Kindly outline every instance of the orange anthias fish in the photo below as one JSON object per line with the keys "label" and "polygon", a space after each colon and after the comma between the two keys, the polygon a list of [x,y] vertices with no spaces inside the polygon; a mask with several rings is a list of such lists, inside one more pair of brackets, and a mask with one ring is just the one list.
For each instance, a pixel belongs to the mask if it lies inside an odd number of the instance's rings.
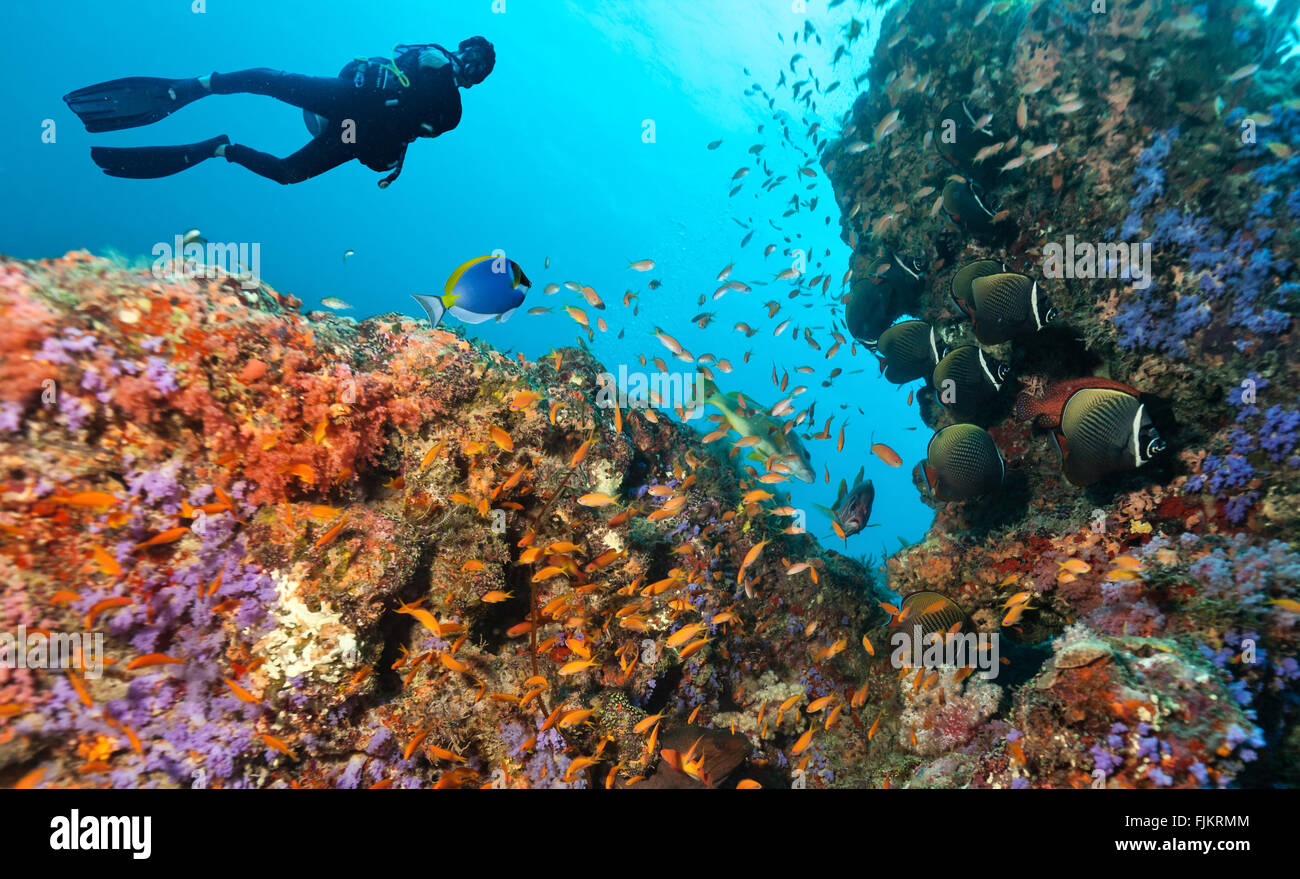
{"label": "orange anthias fish", "polygon": [[510,407],[513,411],[521,411],[529,408],[541,399],[540,395],[532,391],[520,391],[512,400]]}
{"label": "orange anthias fish", "polygon": [[1025,611],[1035,609],[1029,605],[1027,602],[1014,605],[1003,618],[1001,622],[1001,626],[1012,626],[1018,623]]}
{"label": "orange anthias fish", "polygon": [[902,458],[897,452],[887,445],[873,442],[871,446],[871,452],[878,457],[889,466],[895,468],[901,466],[902,462]]}
{"label": "orange anthias fish", "polygon": [[190,529],[186,527],[177,527],[164,531],[150,539],[135,545],[137,550],[159,545],[175,542],[181,539],[185,534],[189,533]]}
{"label": "orange anthias fish", "polygon": [[445,442],[438,442],[433,445],[426,453],[423,457],[419,468],[421,472],[429,468],[437,458],[445,446]]}
{"label": "orange anthias fish", "polygon": [[834,703],[839,698],[833,695],[821,697],[812,701],[805,709],[807,713],[818,713]]}
{"label": "orange anthias fish", "polygon": [[565,311],[570,317],[581,326],[585,328],[589,328],[590,324],[588,316],[582,309],[572,306],[565,305]]}
{"label": "orange anthias fish", "polygon": [[506,633],[508,637],[514,638],[529,634],[536,627],[531,621],[525,621],[509,628]]}
{"label": "orange anthias fish", "polygon": [[287,466],[281,471],[287,474],[297,476],[299,479],[308,484],[315,484],[316,478],[314,469],[306,463]]}
{"label": "orange anthias fish", "polygon": [[560,667],[558,673],[562,676],[569,676],[574,675],[591,668],[600,665],[596,660],[577,660],[569,662]]}
{"label": "orange anthias fish", "polygon": [[91,547],[92,555],[95,566],[105,575],[116,576],[122,574],[122,568],[115,558],[102,547],[97,545]]}
{"label": "orange anthias fish", "polygon": [[767,541],[762,541],[752,547],[747,553],[742,562],[737,579],[738,584],[743,578],[744,574],[748,567],[756,561],[767,544]]}
{"label": "orange anthias fish", "polygon": [[120,596],[103,599],[92,606],[87,613],[85,623],[87,629],[93,628],[96,618],[102,613],[107,610],[126,606],[132,604],[132,599],[128,597]]}
{"label": "orange anthias fish", "polygon": [[260,738],[271,748],[284,754],[293,760],[297,760],[296,754],[291,750],[287,744],[277,737],[266,734],[260,734]]}
{"label": "orange anthias fish", "polygon": [[576,467],[585,459],[594,442],[594,438],[589,438],[575,452],[570,461],[570,467]]}
{"label": "orange anthias fish", "polygon": [[513,442],[509,434],[504,430],[494,425],[490,427],[491,440],[503,450],[509,452],[514,451],[514,447]]}
{"label": "orange anthias fish", "polygon": [[127,670],[133,670],[170,664],[184,665],[185,660],[174,658],[162,653],[153,653],[140,656],[134,659],[126,666]]}
{"label": "orange anthias fish", "polygon": [[234,681],[228,678],[223,678],[223,680],[237,698],[241,701],[251,704],[257,704],[259,700],[254,695]]}
{"label": "orange anthias fish", "polygon": [[23,775],[14,785],[14,789],[32,789],[39,783],[47,771],[47,767],[39,767]]}
{"label": "orange anthias fish", "polygon": [[68,506],[93,509],[97,508],[102,509],[121,503],[121,499],[109,493],[97,491],[84,491],[53,498],[51,502]]}

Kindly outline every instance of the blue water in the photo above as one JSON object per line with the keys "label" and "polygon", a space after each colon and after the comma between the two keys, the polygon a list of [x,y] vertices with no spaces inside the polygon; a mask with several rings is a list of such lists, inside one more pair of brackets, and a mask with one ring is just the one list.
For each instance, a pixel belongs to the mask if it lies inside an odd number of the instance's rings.
{"label": "blue water", "polygon": [[[609,323],[590,346],[611,371],[641,369],[638,354],[682,368],[650,333],[658,325],[692,352],[729,359],[736,370],[718,383],[769,406],[785,395],[771,382],[773,366],[809,388],[796,407],[816,399],[817,431],[834,414],[831,441],[806,441],[819,477],[813,486],[791,483],[792,504],[808,511],[808,530],[849,554],[882,556],[921,538],[933,518],[909,480],[929,436],[903,389],[884,382],[870,353],[845,347],[828,362],[832,311],[851,252],[840,239],[839,210],[804,133],[812,121],[834,136],[857,91],[851,80],[866,71],[881,12],[852,0],[827,11],[825,0],[796,15],[790,2],[505,0],[502,15],[488,2],[381,2],[210,0],[201,15],[185,2],[10,4],[0,44],[5,60],[8,130],[0,163],[8,195],[0,252],[33,259],[81,248],[139,258],[193,226],[211,241],[259,243],[262,279],[313,309],[327,296],[351,302],[355,318],[394,311],[423,316],[409,293],[440,292],[448,275],[465,260],[500,249],[524,267],[535,286],[510,322],[466,328],[493,345],[534,358],[586,336],[560,306],[574,304]],[[354,56],[388,55],[398,43],[438,42],[448,46],[481,33],[496,44],[497,68],[489,80],[465,93],[462,125],[436,140],[413,143],[401,178],[385,192],[375,185],[382,176],[354,162],[300,185],[281,186],[219,160],[162,181],[131,181],[106,177],[89,161],[89,146],[166,145],[221,135],[279,156],[295,151],[308,139],[299,111],[263,97],[212,96],[151,127],[88,136],[60,97],[90,83],[131,75],[183,76],[264,66],[329,77]],[[837,485],[864,466],[876,485],[875,527],[841,544],[814,505],[831,505]],[[831,294],[787,299],[791,284],[772,279],[790,265],[789,246],[809,252],[808,274],[831,274]],[[790,81],[803,78],[810,63],[824,87],[838,78],[843,84],[811,113],[774,86],[782,68]],[[784,147],[765,99],[744,94],[755,81],[776,95],[801,153]],[[763,178],[747,149],[760,142],[772,171],[791,176],[771,197],[755,197]],[[599,313],[567,289],[548,297],[542,288],[567,281],[591,285],[609,306]],[[830,61],[852,15],[870,26],[834,70]],[[734,261],[733,278],[754,287],[713,301],[719,270]],[[901,453],[905,466],[891,470],[867,451],[871,435]],[[772,331],[785,318],[812,331],[823,350]],[[795,195],[819,199],[818,210],[780,218]],[[823,37],[823,46],[791,42],[807,18]],[[754,169],[735,198],[728,198],[733,173],[743,165]],[[621,304],[626,290],[639,292],[639,316]],[[705,310],[717,316],[705,331],[688,321]],[[758,231],[747,248],[734,216]],[[655,271],[640,275],[627,263],[655,259]],[[731,329],[739,320],[760,330],[751,339]],[[787,63],[796,50],[808,56],[791,76]],[[828,390],[820,385],[834,366],[844,370]],[[845,449],[837,453],[836,438],[847,417]],[[774,299],[783,307],[772,320],[763,304]],[[552,306],[551,315],[527,315],[534,306]],[[807,165],[819,171],[814,179],[797,175]]]}

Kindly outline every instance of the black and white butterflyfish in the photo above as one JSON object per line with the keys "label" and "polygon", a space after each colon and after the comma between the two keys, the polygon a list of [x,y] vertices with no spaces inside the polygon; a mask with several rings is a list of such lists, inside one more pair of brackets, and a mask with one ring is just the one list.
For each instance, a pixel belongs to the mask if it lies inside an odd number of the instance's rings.
{"label": "black and white butterflyfish", "polygon": [[933,133],[934,141],[941,156],[955,167],[967,171],[979,169],[973,165],[973,160],[980,150],[996,142],[996,137],[991,126],[992,115],[972,106],[965,100],[950,103],[944,107],[935,125]]}
{"label": "black and white butterflyfish", "polygon": [[913,473],[913,480],[924,496],[937,501],[962,501],[995,492],[1001,486],[1005,473],[1005,463],[991,435],[980,427],[968,424],[956,424],[942,429],[933,436],[928,446],[926,459],[917,465]]}
{"label": "black and white butterflyfish", "polygon": [[990,205],[991,199],[983,187],[973,181],[950,180],[945,185],[942,195],[943,208],[952,220],[978,238],[991,239],[997,236],[998,230],[995,223],[996,214]]}
{"label": "black and white butterflyfish", "polygon": [[983,343],[992,345],[1025,338],[1043,329],[1055,319],[1057,313],[1039,282],[1022,274],[1004,272],[975,278],[970,282],[971,296],[969,313],[978,339]]}
{"label": "black and white butterflyfish", "polygon": [[936,390],[939,401],[959,420],[968,421],[982,414],[1000,395],[1010,372],[1007,365],[990,357],[979,346],[963,345],[949,351],[934,368],[931,382]]}
{"label": "black and white butterflyfish", "polygon": [[919,379],[930,380],[935,367],[941,359],[943,343],[934,327],[922,320],[905,320],[893,325],[881,334],[876,348],[886,380],[895,384],[904,384]]}
{"label": "black and white butterflyfish", "polygon": [[1137,397],[1119,390],[1100,388],[1084,388],[1072,394],[1063,407],[1060,428],[1051,435],[1061,458],[1063,473],[1072,484],[1082,487],[1090,485],[1109,475],[1139,468],[1167,449],[1167,444],[1151,420],[1145,405]]}
{"label": "black and white butterflyfish", "polygon": [[883,331],[902,314],[915,311],[919,304],[919,297],[924,289],[924,270],[919,260],[894,254],[868,263],[860,263],[863,271],[855,271],[845,312],[845,323],[852,335],[865,344],[874,345]]}
{"label": "black and white butterflyfish", "polygon": [[950,286],[950,297],[956,307],[964,314],[971,315],[974,309],[972,285],[975,279],[1007,272],[1005,264],[995,259],[979,259],[961,266],[951,279]]}

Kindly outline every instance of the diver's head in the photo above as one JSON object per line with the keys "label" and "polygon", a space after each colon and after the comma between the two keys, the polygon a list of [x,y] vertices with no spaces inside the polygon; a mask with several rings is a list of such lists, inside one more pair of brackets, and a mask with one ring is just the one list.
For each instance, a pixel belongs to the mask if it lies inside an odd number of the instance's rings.
{"label": "diver's head", "polygon": [[456,53],[452,56],[456,66],[457,84],[463,88],[469,88],[480,83],[493,71],[495,64],[495,53],[493,45],[482,36],[475,36],[461,42]]}

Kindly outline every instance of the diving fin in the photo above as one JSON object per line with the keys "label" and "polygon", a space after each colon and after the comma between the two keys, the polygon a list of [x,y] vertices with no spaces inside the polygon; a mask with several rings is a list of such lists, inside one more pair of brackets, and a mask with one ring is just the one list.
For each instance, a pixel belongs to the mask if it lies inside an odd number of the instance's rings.
{"label": "diving fin", "polygon": [[95,133],[133,128],[155,123],[194,101],[211,93],[197,78],[175,79],[148,77],[129,77],[87,87],[65,95],[64,99],[69,107],[83,122],[88,132]]}
{"label": "diving fin", "polygon": [[109,176],[136,179],[150,179],[170,176],[185,170],[215,156],[217,147],[230,144],[230,139],[223,135],[200,143],[178,146],[121,148],[93,147],[91,151],[92,159]]}

